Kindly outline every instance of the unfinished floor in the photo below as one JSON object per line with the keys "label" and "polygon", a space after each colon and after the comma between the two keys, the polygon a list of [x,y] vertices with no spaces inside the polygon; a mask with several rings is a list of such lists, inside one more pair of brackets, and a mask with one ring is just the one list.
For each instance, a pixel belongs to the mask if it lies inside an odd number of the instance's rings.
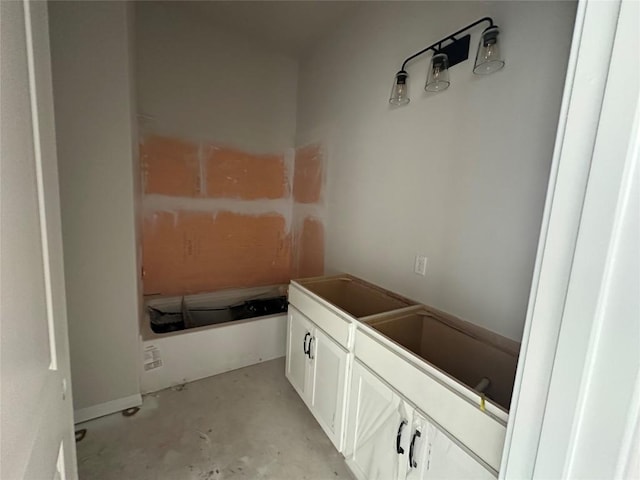
{"label": "unfinished floor", "polygon": [[76,426],[87,429],[86,437],[77,444],[79,476],[81,480],[129,480],[148,480],[295,479],[352,479],[343,460],[284,376],[284,358],[281,358],[145,396],[140,412],[129,419],[117,413]]}

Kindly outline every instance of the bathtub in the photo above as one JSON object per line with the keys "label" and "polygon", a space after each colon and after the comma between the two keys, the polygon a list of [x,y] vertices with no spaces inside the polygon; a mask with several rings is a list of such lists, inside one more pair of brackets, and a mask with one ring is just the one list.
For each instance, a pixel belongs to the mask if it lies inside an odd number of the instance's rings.
{"label": "bathtub", "polygon": [[152,330],[149,308],[166,311],[179,311],[183,301],[192,308],[217,308],[237,304],[247,300],[271,297],[287,294],[287,284],[264,287],[237,289],[196,295],[154,298],[146,301],[140,329],[141,335],[141,358],[140,371],[141,393],[148,393],[277,358],[285,355],[286,328],[287,318],[286,313],[235,320],[199,327],[157,334]]}

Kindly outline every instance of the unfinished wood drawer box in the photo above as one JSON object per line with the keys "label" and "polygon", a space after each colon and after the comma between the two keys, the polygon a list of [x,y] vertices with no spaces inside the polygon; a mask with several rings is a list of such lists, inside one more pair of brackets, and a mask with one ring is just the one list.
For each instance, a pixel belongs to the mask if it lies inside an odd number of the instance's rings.
{"label": "unfinished wood drawer box", "polygon": [[509,409],[520,347],[518,343],[477,326],[427,306],[421,306],[417,308],[378,316],[373,318],[363,319],[364,324],[379,333],[387,342],[421,363],[426,362],[436,375],[448,383],[454,382],[455,388],[468,396],[476,386],[483,383],[483,392],[490,401],[488,408],[493,411],[506,413]]}
{"label": "unfinished wood drawer box", "polygon": [[330,277],[323,277],[292,281],[289,292],[289,303],[295,307],[341,345],[347,349],[350,345],[350,325],[355,319],[400,309],[417,304],[409,300],[349,275],[339,275]]}

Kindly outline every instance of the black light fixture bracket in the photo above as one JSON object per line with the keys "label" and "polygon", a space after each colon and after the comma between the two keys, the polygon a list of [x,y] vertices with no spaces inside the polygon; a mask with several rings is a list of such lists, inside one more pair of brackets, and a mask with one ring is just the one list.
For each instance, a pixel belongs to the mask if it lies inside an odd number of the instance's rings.
{"label": "black light fixture bracket", "polygon": [[434,54],[443,53],[448,56],[449,68],[468,59],[470,42],[470,35],[468,34],[461,37],[457,37],[461,34],[484,22],[489,23],[487,28],[495,26],[492,17],[484,17],[449,35],[406,58],[402,64],[401,72],[405,72],[407,64],[414,59],[430,51]]}

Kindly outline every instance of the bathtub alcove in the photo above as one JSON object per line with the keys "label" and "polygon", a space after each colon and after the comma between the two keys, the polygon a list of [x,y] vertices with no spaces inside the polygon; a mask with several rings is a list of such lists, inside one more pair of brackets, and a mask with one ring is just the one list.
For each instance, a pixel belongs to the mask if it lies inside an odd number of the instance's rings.
{"label": "bathtub alcove", "polygon": [[[147,299],[141,327],[141,393],[148,393],[277,358],[285,356],[287,285],[274,285],[265,287],[236,289],[186,296],[158,297]],[[269,314],[270,310],[278,313]]]}

